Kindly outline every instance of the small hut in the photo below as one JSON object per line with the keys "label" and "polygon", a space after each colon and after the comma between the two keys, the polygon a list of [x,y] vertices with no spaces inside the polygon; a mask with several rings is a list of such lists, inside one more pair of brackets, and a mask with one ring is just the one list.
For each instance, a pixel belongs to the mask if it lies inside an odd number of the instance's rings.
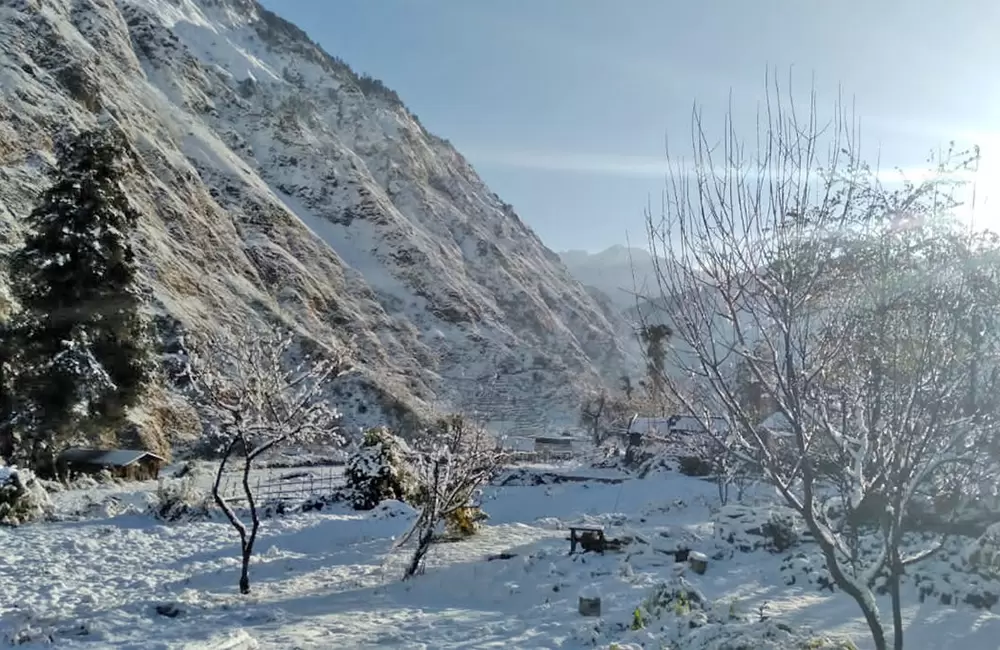
{"label": "small hut", "polygon": [[147,451],[139,450],[70,448],[61,452],[57,458],[57,465],[61,474],[96,474],[106,470],[114,477],[129,480],[155,480],[166,461],[162,457]]}
{"label": "small hut", "polygon": [[539,456],[546,457],[568,457],[572,455],[573,449],[572,439],[567,437],[534,437],[534,450]]}

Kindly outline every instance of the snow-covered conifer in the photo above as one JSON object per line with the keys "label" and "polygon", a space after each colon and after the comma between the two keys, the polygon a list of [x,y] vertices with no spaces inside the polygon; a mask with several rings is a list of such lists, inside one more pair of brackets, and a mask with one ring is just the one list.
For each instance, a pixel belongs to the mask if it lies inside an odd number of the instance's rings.
{"label": "snow-covered conifer", "polygon": [[132,241],[140,216],[130,204],[122,184],[130,159],[125,138],[117,131],[103,129],[83,132],[58,144],[54,184],[43,193],[27,220],[28,232],[23,246],[11,256],[12,291],[21,309],[10,331],[19,372],[15,389],[20,403],[18,425],[23,435],[17,455],[37,463],[39,447],[49,446],[48,436],[61,433],[85,420],[100,426],[118,424],[125,410],[136,402],[152,373],[149,331],[141,310],[143,302]]}

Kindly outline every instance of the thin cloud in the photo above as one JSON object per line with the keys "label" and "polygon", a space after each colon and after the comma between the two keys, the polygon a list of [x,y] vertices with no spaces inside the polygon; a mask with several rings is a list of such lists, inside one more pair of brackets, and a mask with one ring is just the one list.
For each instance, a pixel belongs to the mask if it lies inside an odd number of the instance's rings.
{"label": "thin cloud", "polygon": [[[468,157],[478,165],[560,173],[571,173],[632,178],[654,178],[661,179],[671,174],[693,175],[694,169],[690,162],[679,161],[669,162],[666,157],[637,156],[575,152],[554,152],[523,150],[508,150],[467,148]],[[878,178],[887,183],[899,182],[902,178],[915,182],[929,179],[937,173],[923,165],[904,168],[887,168],[879,171]],[[956,174],[955,180],[976,180],[972,173]],[[716,173],[721,174],[726,170],[719,168]]]}
{"label": "thin cloud", "polygon": [[474,148],[467,151],[467,156],[479,165],[486,165],[531,170],[631,177],[644,177],[661,178],[670,171],[666,158],[583,153],[531,151],[527,150],[478,150]]}

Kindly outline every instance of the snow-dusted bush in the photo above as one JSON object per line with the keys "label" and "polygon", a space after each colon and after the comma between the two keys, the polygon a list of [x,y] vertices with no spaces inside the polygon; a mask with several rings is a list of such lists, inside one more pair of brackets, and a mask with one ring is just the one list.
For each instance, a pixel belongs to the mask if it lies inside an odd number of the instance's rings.
{"label": "snow-dusted bush", "polygon": [[988,575],[1000,575],[1000,524],[993,524],[974,542],[966,549],[966,559],[969,565],[979,572]]}
{"label": "snow-dusted bush", "polygon": [[[949,606],[967,605],[977,609],[993,609],[1000,601],[1000,559],[997,555],[998,550],[1000,526],[991,526],[981,537],[971,541],[960,538],[948,540],[940,551],[903,577],[907,581],[912,580],[922,602],[930,598]],[[911,543],[921,538],[913,534],[907,541]]]}
{"label": "snow-dusted bush", "polygon": [[211,496],[206,492],[198,488],[195,475],[188,473],[183,478],[175,479],[160,479],[155,495],[156,499],[151,508],[152,513],[156,518],[166,521],[177,521],[209,517],[211,507]]}
{"label": "snow-dusted bush", "polygon": [[370,510],[385,500],[408,501],[413,498],[414,482],[413,475],[407,457],[412,453],[405,441],[394,435],[387,428],[376,428],[366,432],[360,445],[348,459],[345,469],[345,476],[349,501],[356,510]]}
{"label": "snow-dusted bush", "polygon": [[641,463],[637,472],[637,476],[643,479],[660,474],[674,471],[678,463],[676,459],[662,455],[648,455]]}
{"label": "snow-dusted bush", "polygon": [[683,475],[694,477],[704,477],[712,475],[715,469],[712,462],[697,456],[682,456],[678,458],[678,469]]}
{"label": "snow-dusted bush", "polygon": [[424,559],[435,541],[441,539],[439,528],[443,525],[445,532],[462,537],[474,534],[485,515],[481,510],[482,487],[496,477],[506,457],[485,429],[467,422],[463,417],[456,415],[443,420],[428,445],[413,457],[417,504],[422,508],[419,516],[410,530],[396,543],[399,548],[412,540],[416,543],[413,556],[404,573],[404,579],[411,578],[422,569]]}
{"label": "snow-dusted bush", "polygon": [[604,647],[639,647],[644,648],[681,647],[693,650],[716,650],[769,648],[779,650],[846,650],[855,648],[851,642],[818,637],[802,629],[798,629],[758,614],[747,614],[740,611],[734,602],[711,602],[703,594],[682,578],[677,578],[673,581],[656,585],[633,611],[630,621],[619,623],[619,627],[627,630],[617,636],[624,637],[621,642]]}
{"label": "snow-dusted bush", "polygon": [[32,471],[13,467],[0,467],[0,524],[11,525],[18,525],[39,520],[48,516],[53,512],[53,506],[47,491]]}
{"label": "snow-dusted bush", "polygon": [[[979,539],[970,543],[967,539],[957,538],[948,541],[940,550],[902,575],[900,583],[911,586],[917,592],[920,602],[931,601],[947,606],[992,610],[1000,603],[1000,575],[992,574],[988,564],[984,566],[973,562],[979,545]],[[837,587],[827,567],[825,558],[817,546],[808,546],[784,557],[780,569],[785,585],[807,586],[822,590],[836,591]],[[911,533],[906,535],[901,546],[904,556],[909,557],[922,552],[929,547],[936,547],[934,534]],[[875,534],[866,534],[858,540],[857,551],[863,559],[879,554],[881,540]],[[876,594],[888,594],[888,572],[884,570],[874,576],[872,587]]]}

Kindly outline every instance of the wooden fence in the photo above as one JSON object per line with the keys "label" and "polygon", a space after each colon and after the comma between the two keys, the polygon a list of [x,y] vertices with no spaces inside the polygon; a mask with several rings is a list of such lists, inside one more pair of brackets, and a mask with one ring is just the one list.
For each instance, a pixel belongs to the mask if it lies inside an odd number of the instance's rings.
{"label": "wooden fence", "polygon": [[[314,467],[301,471],[275,471],[251,478],[250,487],[256,502],[260,503],[276,501],[300,501],[311,497],[328,495],[333,493],[344,484],[344,478],[340,467]],[[224,477],[221,492],[227,502],[240,503],[245,501],[241,475],[235,472]]]}

